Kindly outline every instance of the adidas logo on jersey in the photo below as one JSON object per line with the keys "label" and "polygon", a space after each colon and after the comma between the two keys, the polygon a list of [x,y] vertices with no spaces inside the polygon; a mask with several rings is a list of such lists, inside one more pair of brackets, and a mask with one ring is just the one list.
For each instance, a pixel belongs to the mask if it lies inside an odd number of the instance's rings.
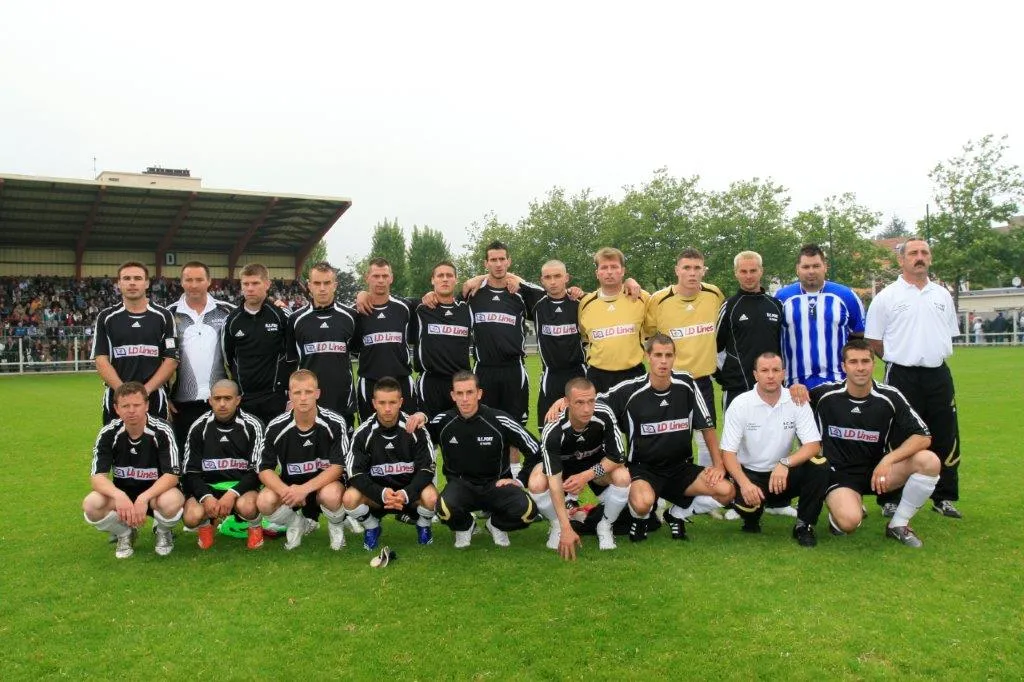
{"label": "adidas logo on jersey", "polygon": [[449,443],[452,444],[458,444],[457,438],[453,436],[450,440]]}
{"label": "adidas logo on jersey", "polygon": [[609,304],[607,311],[614,311],[615,309],[615,308],[614,304]]}
{"label": "adidas logo on jersey", "polygon": [[229,442],[229,440],[227,436],[223,434],[219,442]]}
{"label": "adidas logo on jersey", "polygon": [[394,449],[394,447],[393,443],[390,443],[390,442],[386,444],[385,449]]}
{"label": "adidas logo on jersey", "polygon": [[494,295],[492,299],[492,301],[500,301],[500,297],[498,295]]}
{"label": "adidas logo on jersey", "polygon": [[748,317],[744,314],[740,314],[742,315],[738,318],[738,321],[748,321]]}
{"label": "adidas logo on jersey", "polygon": [[377,319],[386,319],[385,313],[384,312],[380,312],[377,317]]}
{"label": "adidas logo on jersey", "polygon": [[585,439],[583,435],[578,435],[577,438],[577,442],[585,442]]}
{"label": "adidas logo on jersey", "polygon": [[311,440],[307,439],[303,444],[303,448],[304,447],[312,446],[313,445]]}
{"label": "adidas logo on jersey", "polygon": [[138,454],[136,449],[134,448],[136,447],[131,447],[130,449],[130,453],[133,454]]}
{"label": "adidas logo on jersey", "polygon": [[688,304],[686,310],[687,311],[692,311],[695,309],[693,305],[692,304]]}
{"label": "adidas logo on jersey", "polygon": [[238,330],[235,334],[234,336],[237,337],[243,337],[246,335],[245,334],[242,330]]}
{"label": "adidas logo on jersey", "polygon": [[662,400],[659,406],[669,406],[669,404],[667,400],[663,399]]}
{"label": "adidas logo on jersey", "polygon": [[858,406],[854,406],[852,410],[851,409],[851,414],[861,414],[861,411],[860,411]]}
{"label": "adidas logo on jersey", "polygon": [[321,329],[325,329],[329,328],[329,326],[327,322],[325,320],[320,326]]}
{"label": "adidas logo on jersey", "polygon": [[135,321],[132,325],[133,328],[141,328],[141,323],[140,325],[139,321]]}
{"label": "adidas logo on jersey", "polygon": [[560,307],[556,307],[556,308],[554,311],[554,312],[559,313],[563,312],[561,308]]}
{"label": "adidas logo on jersey", "polygon": [[451,316],[454,314],[449,310],[447,310],[444,316]]}

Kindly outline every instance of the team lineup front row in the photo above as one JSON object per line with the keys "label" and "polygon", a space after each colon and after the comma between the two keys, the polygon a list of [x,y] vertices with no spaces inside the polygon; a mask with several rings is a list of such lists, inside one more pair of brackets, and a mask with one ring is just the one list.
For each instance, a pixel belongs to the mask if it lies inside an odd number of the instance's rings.
{"label": "team lineup front row", "polygon": [[[510,533],[542,517],[551,522],[547,546],[572,560],[581,541],[568,516],[563,497],[589,486],[601,503],[590,514],[600,550],[614,549],[616,531],[628,533],[630,541],[644,541],[659,498],[671,504],[661,518],[675,539],[686,540],[685,518],[694,511],[694,497],[707,496],[736,510],[746,532],[759,532],[763,510],[799,498],[793,537],[802,547],[816,546],[815,526],[826,504],[829,530],[837,536],[855,532],[865,515],[862,496],[903,490],[885,535],[912,548],[922,544],[908,522],[934,491],[942,464],[930,448],[929,429],[898,390],[873,380],[874,355],[866,340],[852,340],[841,350],[845,381],[785,389],[783,360],[774,352],[761,353],[754,366],[754,388],[736,397],[726,410],[720,445],[709,406],[690,374],[673,370],[675,344],[660,332],[644,342],[648,373],[619,383],[600,396],[587,378],[573,378],[553,407],[539,442],[511,415],[483,404],[477,378],[471,371],[454,374],[450,391],[456,407],[432,416],[402,413],[401,384],[385,377],[375,383],[372,401],[375,413],[349,436],[344,417],[316,403],[320,393],[315,373],[300,369],[289,377],[290,409],[266,424],[239,408],[240,396],[234,381],[220,380],[212,388],[208,412],[193,423],[181,455],[170,424],[148,413],[148,395],[143,384],[128,381],[114,390],[115,419],[101,429],[95,442],[90,491],[82,503],[86,522],[116,539],[116,558],[131,557],[138,529],[153,515],[156,554],[171,554],[177,522],[197,531],[200,548],[213,545],[214,523],[232,514],[248,523],[248,548],[263,545],[262,517],[286,529],[285,550],[300,546],[310,518],[326,517],[331,550],[345,546],[344,522],[351,516],[363,526],[363,547],[375,550],[381,537],[380,518],[389,513],[415,519],[418,544],[432,544],[434,515],[453,531],[455,548],[469,547],[479,511],[496,546],[508,546]],[[693,463],[693,432],[701,432],[713,463],[706,468]],[[435,485],[435,445],[441,450],[445,485],[439,493]],[[515,476],[510,466],[510,447],[525,455],[524,467]]]}

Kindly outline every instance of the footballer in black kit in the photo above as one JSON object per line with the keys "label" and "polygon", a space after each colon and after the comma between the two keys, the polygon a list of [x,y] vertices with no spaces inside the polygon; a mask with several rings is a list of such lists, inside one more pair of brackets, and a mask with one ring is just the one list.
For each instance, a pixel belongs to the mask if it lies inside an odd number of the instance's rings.
{"label": "footballer in black kit", "polygon": [[[135,381],[145,384],[157,371],[166,359],[178,360],[179,355],[176,340],[176,329],[173,315],[166,308],[149,302],[144,313],[131,313],[122,303],[102,310],[96,320],[91,357],[106,356],[122,382]],[[168,416],[168,401],[165,389],[161,387],[149,396],[149,413],[165,420]],[[103,424],[108,423],[116,417],[113,404],[113,389],[106,387],[103,400]]]}
{"label": "footballer in black kit", "polygon": [[91,475],[112,473],[112,479],[115,486],[126,493],[132,502],[164,474],[181,475],[181,465],[179,453],[173,431],[168,423],[160,418],[148,415],[142,437],[135,439],[131,438],[121,419],[115,419],[102,428],[94,446]]}
{"label": "footballer in black kit", "polygon": [[207,496],[211,495],[219,499],[229,488],[219,484],[234,483],[230,488],[239,498],[247,492],[258,491],[260,484],[254,461],[254,454],[262,449],[263,425],[256,417],[239,409],[228,422],[218,420],[211,410],[195,421],[189,431],[183,461],[183,487],[185,494],[200,502]]}
{"label": "footballer in black kit", "polygon": [[[593,416],[581,432],[572,427],[568,410],[563,411],[557,420],[546,425],[542,433],[538,455],[525,463],[518,477],[526,485],[533,467],[538,462],[542,463],[546,475],[562,474],[564,479],[592,468],[606,458],[616,463],[625,464],[624,448],[616,424],[614,415],[609,407],[599,401],[595,406]],[[607,486],[591,482],[589,486],[595,495],[600,495]]]}
{"label": "footballer in black kit", "polygon": [[723,391],[723,411],[727,409],[732,400],[741,393],[753,388],[755,383],[753,375],[756,359],[764,352],[780,353],[780,339],[782,315],[782,303],[759,286],[757,291],[740,290],[725,301],[720,311],[717,328],[717,345],[719,356],[718,370],[715,375]]}
{"label": "footballer in black kit", "polygon": [[222,338],[222,353],[232,379],[238,384],[242,397],[242,407],[267,423],[284,411],[286,400],[284,384],[287,373],[285,340],[288,315],[284,310],[265,300],[256,312],[252,313],[243,305],[238,306],[227,318]]}
{"label": "footballer in black kit", "polygon": [[415,308],[418,333],[414,355],[415,367],[420,374],[417,384],[419,401],[424,412],[432,416],[454,407],[454,403],[451,397],[452,378],[457,372],[471,369],[469,360],[471,323],[469,305],[464,301],[457,300],[450,304],[439,303],[434,309],[420,303]]}
{"label": "footballer in black kit", "polygon": [[409,345],[416,335],[416,319],[413,313],[415,301],[389,295],[387,301],[381,305],[373,305],[370,314],[357,314],[353,349],[359,354],[357,400],[360,421],[367,420],[373,413],[372,398],[374,385],[377,379],[387,376],[395,378],[400,384],[406,407],[411,410],[417,402],[411,376],[412,372]]}
{"label": "footballer in black kit", "polygon": [[579,303],[566,296],[560,299],[554,299],[545,294],[529,310],[536,329],[540,356],[543,364],[537,403],[537,424],[543,429],[545,415],[554,402],[563,396],[566,384],[573,378],[585,376],[586,370],[584,349],[577,324]]}
{"label": "footballer in black kit", "polygon": [[336,302],[324,307],[316,307],[312,302],[294,312],[287,320],[286,346],[288,358],[297,363],[299,368],[312,370],[318,378],[321,393],[317,404],[343,415],[351,429],[356,411],[355,392],[352,375],[351,349],[356,329],[356,311],[352,308]]}

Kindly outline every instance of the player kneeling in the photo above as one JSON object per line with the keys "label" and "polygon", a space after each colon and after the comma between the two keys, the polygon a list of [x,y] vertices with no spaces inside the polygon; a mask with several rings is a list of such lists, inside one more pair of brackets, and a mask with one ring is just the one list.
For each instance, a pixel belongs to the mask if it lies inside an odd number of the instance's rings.
{"label": "player kneeling", "polygon": [[263,535],[257,504],[259,478],[254,465],[254,454],[261,446],[263,438],[263,424],[254,416],[238,408],[241,401],[237,384],[224,378],[213,385],[209,402],[211,410],[200,417],[191,425],[186,441],[183,462],[183,487],[189,496],[185,503],[184,522],[187,527],[196,529],[199,547],[205,550],[213,546],[215,530],[211,520],[221,520],[233,513],[247,523],[247,548],[255,549],[263,545]]}
{"label": "player kneeling", "polygon": [[340,414],[318,406],[319,390],[316,375],[308,370],[297,370],[289,378],[289,393],[292,409],[273,419],[267,426],[263,442],[256,459],[259,478],[265,487],[260,491],[257,501],[258,510],[272,523],[287,527],[285,550],[294,549],[300,545],[306,530],[306,515],[314,515],[317,504],[327,518],[331,550],[339,550],[345,545],[344,528],[345,512],[342,506],[344,487],[341,482],[343,455],[348,449],[347,424]]}
{"label": "player kneeling", "polygon": [[171,425],[148,414],[148,395],[144,386],[137,382],[127,382],[118,386],[113,395],[115,411],[118,417],[102,428],[95,443],[91,474],[92,491],[83,499],[83,509],[86,522],[116,538],[115,556],[119,559],[132,557],[138,529],[143,525],[148,514],[153,515],[156,538],[155,552],[162,557],[171,554],[174,545],[173,528],[181,518],[184,498],[177,486],[180,472],[178,451]]}
{"label": "player kneeling", "polygon": [[418,544],[429,545],[433,541],[431,528],[438,492],[431,482],[435,471],[433,444],[425,428],[414,421],[410,428],[407,415],[400,411],[403,402],[400,384],[392,377],[382,377],[374,386],[372,403],[375,413],[356,430],[346,461],[349,486],[344,495],[344,506],[347,514],[357,519],[364,527],[364,548],[371,551],[377,547],[381,534],[380,518],[387,513],[406,514],[416,518]]}
{"label": "player kneeling", "polygon": [[528,461],[519,477],[528,479],[528,489],[539,511],[551,523],[546,547],[565,553],[562,540],[566,537],[570,544],[579,538],[571,529],[565,508],[563,491],[578,496],[588,485],[602,503],[603,515],[595,528],[600,550],[616,549],[612,526],[629,499],[630,474],[623,465],[624,455],[623,446],[618,434],[615,418],[608,406],[598,401],[595,387],[588,379],[581,377],[569,380],[565,387],[565,409],[557,420],[546,424],[541,438],[540,461],[534,466]]}

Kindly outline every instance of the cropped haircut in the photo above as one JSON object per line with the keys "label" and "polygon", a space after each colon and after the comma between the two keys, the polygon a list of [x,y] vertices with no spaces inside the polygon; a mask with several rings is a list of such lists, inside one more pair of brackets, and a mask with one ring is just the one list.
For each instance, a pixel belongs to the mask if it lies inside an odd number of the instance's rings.
{"label": "cropped haircut", "polygon": [[118,268],[117,275],[119,279],[123,270],[132,267],[139,268],[144,271],[146,280],[150,279],[150,274],[147,266],[139,261],[130,260],[122,263]]}
{"label": "cropped haircut", "polygon": [[617,260],[621,266],[625,267],[625,258],[622,251],[613,247],[603,247],[594,254],[593,259],[595,266],[599,265],[600,262],[606,260]]}
{"label": "cropped haircut", "polygon": [[242,268],[240,277],[257,277],[265,281],[270,281],[269,271],[267,267],[260,263],[249,263]]}
{"label": "cropped haircut", "polygon": [[115,405],[119,402],[121,398],[133,395],[140,394],[146,402],[149,396],[145,387],[141,382],[133,381],[123,382],[116,390],[115,388],[113,395]]}

